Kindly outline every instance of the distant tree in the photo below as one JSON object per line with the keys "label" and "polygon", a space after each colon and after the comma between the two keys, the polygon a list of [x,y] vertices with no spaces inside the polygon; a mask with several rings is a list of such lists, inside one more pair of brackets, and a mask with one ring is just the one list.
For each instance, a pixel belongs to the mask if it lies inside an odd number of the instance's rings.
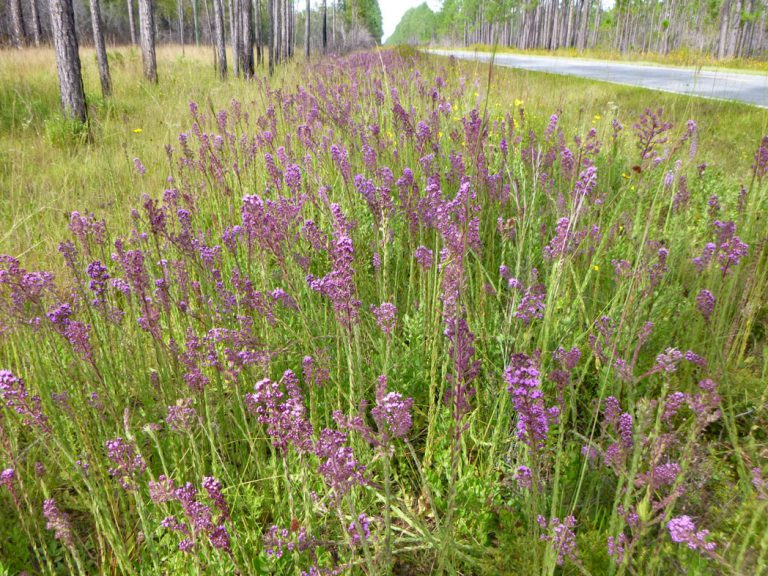
{"label": "distant tree", "polygon": [[310,25],[311,15],[310,4],[310,0],[306,0],[306,6],[305,29],[305,56],[308,60],[310,57]]}
{"label": "distant tree", "polygon": [[328,37],[327,30],[328,26],[327,5],[327,0],[323,0],[322,11],[322,41],[323,53],[327,53],[328,41]]}
{"label": "distant tree", "polygon": [[147,80],[154,83],[158,82],[156,61],[155,44],[154,0],[139,0],[140,38],[144,75]]}
{"label": "distant tree", "polygon": [[403,44],[426,43],[430,41],[435,33],[436,29],[436,16],[429,7],[425,1],[420,6],[407,10],[398,24],[394,32],[387,40],[387,44]]}
{"label": "distant tree", "polygon": [[129,23],[131,42],[132,45],[136,45],[135,23],[134,16],[133,4],[133,0],[126,0]]}
{"label": "distant tree", "polygon": [[221,80],[226,79],[227,73],[227,62],[224,25],[223,5],[222,0],[213,0],[215,36],[215,62],[218,74]]}
{"label": "distant tree", "polygon": [[111,80],[107,55],[103,31],[103,27],[101,13],[100,0],[90,0],[90,11],[94,43],[96,50],[102,94],[105,98],[111,96]]}
{"label": "distant tree", "polygon": [[9,0],[12,23],[12,32],[14,45],[18,50],[26,44],[26,37],[21,0]]}
{"label": "distant tree", "polygon": [[71,0],[50,0],[50,12],[54,49],[55,51],[62,109],[63,113],[66,117],[78,120],[84,123],[87,119],[86,105],[82,79],[73,5]]}
{"label": "distant tree", "polygon": [[253,77],[254,73],[253,44],[253,15],[252,4],[250,0],[240,0],[240,44],[239,48],[240,68],[244,77],[249,78]]}
{"label": "distant tree", "polygon": [[40,20],[37,3],[37,0],[30,0],[30,6],[32,25],[32,30],[35,46],[39,46],[41,41],[41,37],[42,37]]}

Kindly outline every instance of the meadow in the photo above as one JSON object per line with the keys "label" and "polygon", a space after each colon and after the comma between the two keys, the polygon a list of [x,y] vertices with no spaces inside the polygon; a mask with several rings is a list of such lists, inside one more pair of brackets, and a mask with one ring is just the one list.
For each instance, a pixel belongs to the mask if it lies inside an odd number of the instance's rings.
{"label": "meadow", "polygon": [[162,49],[157,87],[141,82],[139,56],[128,48],[111,51],[115,97],[99,99],[93,53],[83,51],[91,121],[88,129],[60,120],[52,54],[44,49],[0,54],[0,359],[0,573],[59,574],[768,574],[768,290],[768,110],[429,57],[406,50],[383,50],[287,64],[270,79],[216,81],[206,49]]}

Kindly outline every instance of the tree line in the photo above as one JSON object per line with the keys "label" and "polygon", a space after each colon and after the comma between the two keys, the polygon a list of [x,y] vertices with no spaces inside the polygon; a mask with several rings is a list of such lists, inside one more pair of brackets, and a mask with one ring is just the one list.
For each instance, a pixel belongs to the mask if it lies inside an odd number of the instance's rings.
{"label": "tree line", "polygon": [[219,77],[224,80],[230,73],[247,79],[253,76],[257,67],[265,66],[271,75],[276,65],[293,58],[297,46],[302,47],[306,58],[310,57],[312,49],[336,52],[380,43],[382,32],[381,14],[377,0],[319,0],[314,8],[308,0],[298,0],[303,11],[297,10],[297,0],[142,0],[105,0],[88,0],[86,12],[85,0],[5,0],[7,9],[0,13],[0,45],[20,49],[30,45],[52,44],[56,54],[62,109],[66,116],[86,123],[87,113],[79,53],[80,39],[90,40],[95,48],[103,97],[109,97],[112,92],[107,45],[108,38],[114,43],[129,43],[140,46],[144,76],[149,82],[158,83],[156,48],[157,42],[203,44],[211,46],[214,66]]}
{"label": "tree line", "polygon": [[494,44],[521,49],[546,49],[570,48],[581,50],[596,48],[615,50],[621,52],[651,52],[665,54],[679,50],[688,50],[711,55],[720,59],[741,57],[768,58],[768,0],[616,0],[611,3],[598,0],[445,0],[436,14],[425,4],[406,13],[389,42],[395,43],[416,43],[433,42],[468,45],[477,44]]}

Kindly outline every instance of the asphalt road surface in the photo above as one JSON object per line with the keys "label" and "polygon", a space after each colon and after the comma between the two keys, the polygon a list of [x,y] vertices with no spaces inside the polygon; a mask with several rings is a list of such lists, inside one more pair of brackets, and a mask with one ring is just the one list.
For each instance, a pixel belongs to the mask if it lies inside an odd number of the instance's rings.
{"label": "asphalt road surface", "polygon": [[[527,70],[574,76],[591,79],[701,97],[737,101],[768,108],[768,74],[741,74],[730,71],[702,70],[643,65],[606,61],[544,56],[533,56],[509,54],[496,54],[495,63],[499,65]],[[452,55],[458,58],[488,62],[491,58],[491,53],[456,50],[430,50],[431,54]]]}

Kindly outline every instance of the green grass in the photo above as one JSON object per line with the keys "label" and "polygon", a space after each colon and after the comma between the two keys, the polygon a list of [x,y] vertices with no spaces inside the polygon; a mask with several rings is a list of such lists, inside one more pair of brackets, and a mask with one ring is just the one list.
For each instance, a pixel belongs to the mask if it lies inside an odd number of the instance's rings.
{"label": "green grass", "polygon": [[[127,224],[128,209],[136,204],[141,192],[162,189],[168,163],[158,151],[166,144],[174,145],[188,115],[187,104],[191,99],[210,109],[220,109],[233,98],[252,102],[260,97],[252,86],[238,81],[220,82],[215,78],[209,50],[186,48],[184,57],[178,48],[159,49],[159,72],[162,81],[157,87],[142,81],[140,56],[136,50],[121,48],[110,51],[115,97],[106,101],[101,98],[94,52],[82,49],[83,72],[91,122],[89,141],[67,137],[66,127],[62,133],[54,62],[50,50],[25,50],[23,59],[14,51],[0,51],[0,187],[6,200],[0,207],[0,252],[25,256],[31,262],[46,262],[60,241],[62,225],[72,210],[89,211],[108,217],[117,227]],[[496,118],[514,108],[514,100],[522,100],[530,113],[545,119],[554,111],[561,111],[571,132],[594,126],[605,133],[614,114],[628,126],[652,102],[665,108],[669,117],[678,122],[696,117],[706,138],[702,138],[701,157],[719,168],[747,163],[759,136],[768,132],[768,111],[745,105],[700,99],[547,74],[495,68],[488,100],[489,111]],[[487,65],[466,63],[465,69],[478,76],[484,98]],[[147,175],[138,182],[133,167],[133,158],[139,157],[147,168]]]}

